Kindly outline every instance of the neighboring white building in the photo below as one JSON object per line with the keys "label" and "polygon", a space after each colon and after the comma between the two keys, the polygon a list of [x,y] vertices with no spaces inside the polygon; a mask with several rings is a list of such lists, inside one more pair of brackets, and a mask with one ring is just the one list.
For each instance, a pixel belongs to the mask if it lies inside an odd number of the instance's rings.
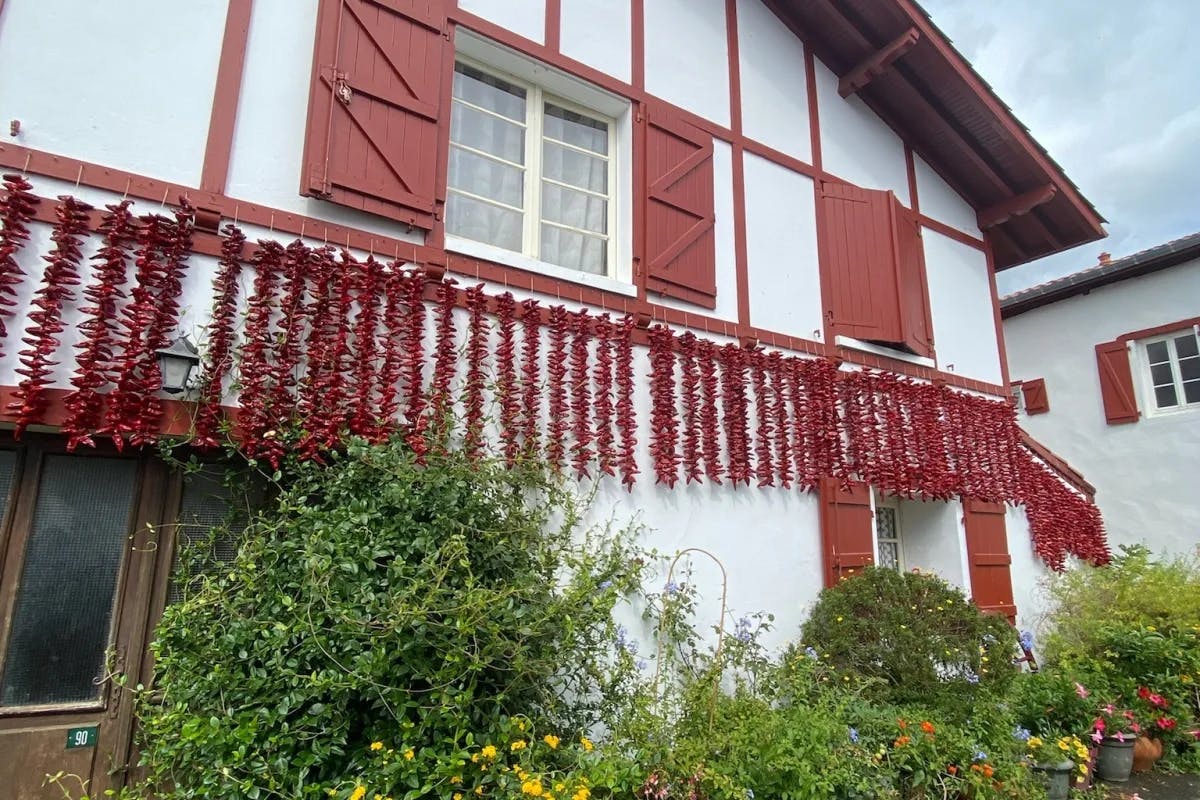
{"label": "neighboring white building", "polygon": [[1112,544],[1145,544],[1157,552],[1194,553],[1200,543],[1200,501],[1197,497],[1197,477],[1200,471],[1200,239],[1200,232],[1116,260],[1103,253],[1098,264],[1070,275],[1003,297],[1001,303],[1010,370],[1014,383],[1022,381],[1026,406],[1019,423],[1036,439],[1077,467],[1094,486]]}

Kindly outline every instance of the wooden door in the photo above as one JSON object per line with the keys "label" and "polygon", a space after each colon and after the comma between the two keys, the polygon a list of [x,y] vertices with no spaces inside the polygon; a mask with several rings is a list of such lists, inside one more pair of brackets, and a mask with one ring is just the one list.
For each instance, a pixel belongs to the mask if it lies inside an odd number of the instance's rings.
{"label": "wooden door", "polygon": [[874,530],[870,487],[865,483],[853,481],[844,489],[836,478],[822,478],[820,484],[821,506],[821,526],[824,555],[825,587],[835,586],[842,578],[851,576],[874,563]]}
{"label": "wooden door", "polygon": [[0,443],[0,497],[4,505],[0,544],[0,786],[11,800],[62,798],[63,790],[43,785],[48,774],[67,773],[77,797],[85,784],[92,797],[124,783],[130,753],[133,701],[124,685],[136,685],[141,678],[158,554],[155,529],[161,521],[167,469],[152,457],[101,451],[67,455],[58,440],[27,435],[22,443]]}
{"label": "wooden door", "polygon": [[1011,559],[1007,545],[1004,504],[964,499],[963,504],[967,551],[973,600],[980,609],[986,612],[1001,614],[1014,624],[1016,615],[1011,578]]}

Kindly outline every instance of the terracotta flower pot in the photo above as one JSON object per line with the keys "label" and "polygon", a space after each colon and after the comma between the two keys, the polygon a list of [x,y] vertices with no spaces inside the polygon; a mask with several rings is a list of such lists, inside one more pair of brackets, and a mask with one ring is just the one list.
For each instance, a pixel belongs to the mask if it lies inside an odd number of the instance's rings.
{"label": "terracotta flower pot", "polygon": [[1133,755],[1132,772],[1143,772],[1149,770],[1163,755],[1163,745],[1161,740],[1145,736],[1139,736],[1134,744]]}

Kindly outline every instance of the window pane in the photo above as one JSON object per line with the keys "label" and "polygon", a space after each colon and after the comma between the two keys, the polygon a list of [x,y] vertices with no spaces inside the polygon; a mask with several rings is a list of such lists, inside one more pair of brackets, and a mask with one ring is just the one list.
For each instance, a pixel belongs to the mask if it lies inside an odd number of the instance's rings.
{"label": "window pane", "polygon": [[1187,335],[1175,338],[1177,357],[1181,359],[1198,355],[1197,338],[1193,335]]}
{"label": "window pane", "polygon": [[449,186],[520,208],[523,204],[523,192],[524,170],[455,147],[451,147],[449,158]]}
{"label": "window pane", "polygon": [[520,252],[522,247],[523,214],[460,195],[452,191],[448,194],[446,216],[447,231],[452,234]]}
{"label": "window pane", "polygon": [[48,456],[43,469],[15,606],[5,664],[0,704],[7,706],[87,701],[100,697],[98,680],[102,677],[120,568],[130,525],[130,508],[136,492],[137,462],[123,459]]}
{"label": "window pane", "polygon": [[455,103],[452,108],[451,121],[451,141],[479,150],[517,164],[524,164],[524,128],[502,119]]}
{"label": "window pane", "polygon": [[896,513],[895,509],[878,505],[875,510],[876,519],[877,535],[878,539],[891,539],[893,540],[897,538],[897,528]]}
{"label": "window pane", "polygon": [[608,154],[608,124],[547,103],[545,107],[544,132],[547,137],[578,146],[603,155]]}
{"label": "window pane", "polygon": [[7,507],[14,477],[16,473],[17,459],[17,451],[9,450],[0,450],[0,519],[2,519]]}
{"label": "window pane", "polygon": [[1153,382],[1156,386],[1174,383],[1173,368],[1170,363],[1164,363],[1162,364],[1155,364],[1151,366],[1151,374]]}
{"label": "window pane", "polygon": [[1184,384],[1185,402],[1190,404],[1200,402],[1200,380],[1195,381],[1190,381]]}
{"label": "window pane", "polygon": [[607,194],[607,181],[608,163],[606,159],[593,156],[546,141],[543,150],[543,171],[545,176],[563,183],[601,193]]}
{"label": "window pane", "polygon": [[881,541],[879,543],[879,562],[878,566],[885,568],[900,569],[898,542],[894,540],[890,541]]}
{"label": "window pane", "polygon": [[1193,357],[1184,359],[1179,362],[1181,377],[1185,381],[1189,380],[1200,379],[1200,357]]}
{"label": "window pane", "polygon": [[607,199],[543,182],[542,213],[544,219],[602,234],[607,233],[607,216],[608,204]]}
{"label": "window pane", "polygon": [[1150,363],[1159,363],[1169,361],[1169,355],[1166,342],[1159,341],[1151,343],[1147,345],[1147,355]]}
{"label": "window pane", "polygon": [[1156,403],[1158,408],[1162,408],[1173,407],[1177,405],[1177,398],[1175,388],[1172,384],[1165,386],[1160,386],[1155,388]]}
{"label": "window pane", "polygon": [[248,516],[245,508],[234,508],[233,492],[222,478],[224,466],[212,465],[185,477],[178,520],[174,569],[168,595],[168,603],[178,602],[197,586],[199,577],[214,572],[234,559]]}
{"label": "window pane", "polygon": [[463,64],[456,64],[453,89],[453,95],[474,105],[482,107],[522,123],[525,121],[525,90],[493,76]]}
{"label": "window pane", "polygon": [[607,244],[605,240],[555,227],[544,223],[541,227],[541,245],[540,258],[544,261],[594,274],[607,274]]}

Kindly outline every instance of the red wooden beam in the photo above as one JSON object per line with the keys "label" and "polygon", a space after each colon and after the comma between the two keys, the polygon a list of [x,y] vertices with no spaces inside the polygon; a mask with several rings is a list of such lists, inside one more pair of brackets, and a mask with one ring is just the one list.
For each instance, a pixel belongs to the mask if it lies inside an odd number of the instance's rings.
{"label": "red wooden beam", "polygon": [[984,230],[1000,225],[1013,217],[1024,215],[1055,197],[1058,190],[1054,184],[1046,184],[988,207],[979,211],[977,217],[979,227]]}
{"label": "red wooden beam", "polygon": [[861,62],[839,80],[839,94],[843,97],[847,97],[865,87],[873,80],[884,73],[894,61],[906,53],[916,44],[920,35],[915,27],[911,27],[904,33]]}

